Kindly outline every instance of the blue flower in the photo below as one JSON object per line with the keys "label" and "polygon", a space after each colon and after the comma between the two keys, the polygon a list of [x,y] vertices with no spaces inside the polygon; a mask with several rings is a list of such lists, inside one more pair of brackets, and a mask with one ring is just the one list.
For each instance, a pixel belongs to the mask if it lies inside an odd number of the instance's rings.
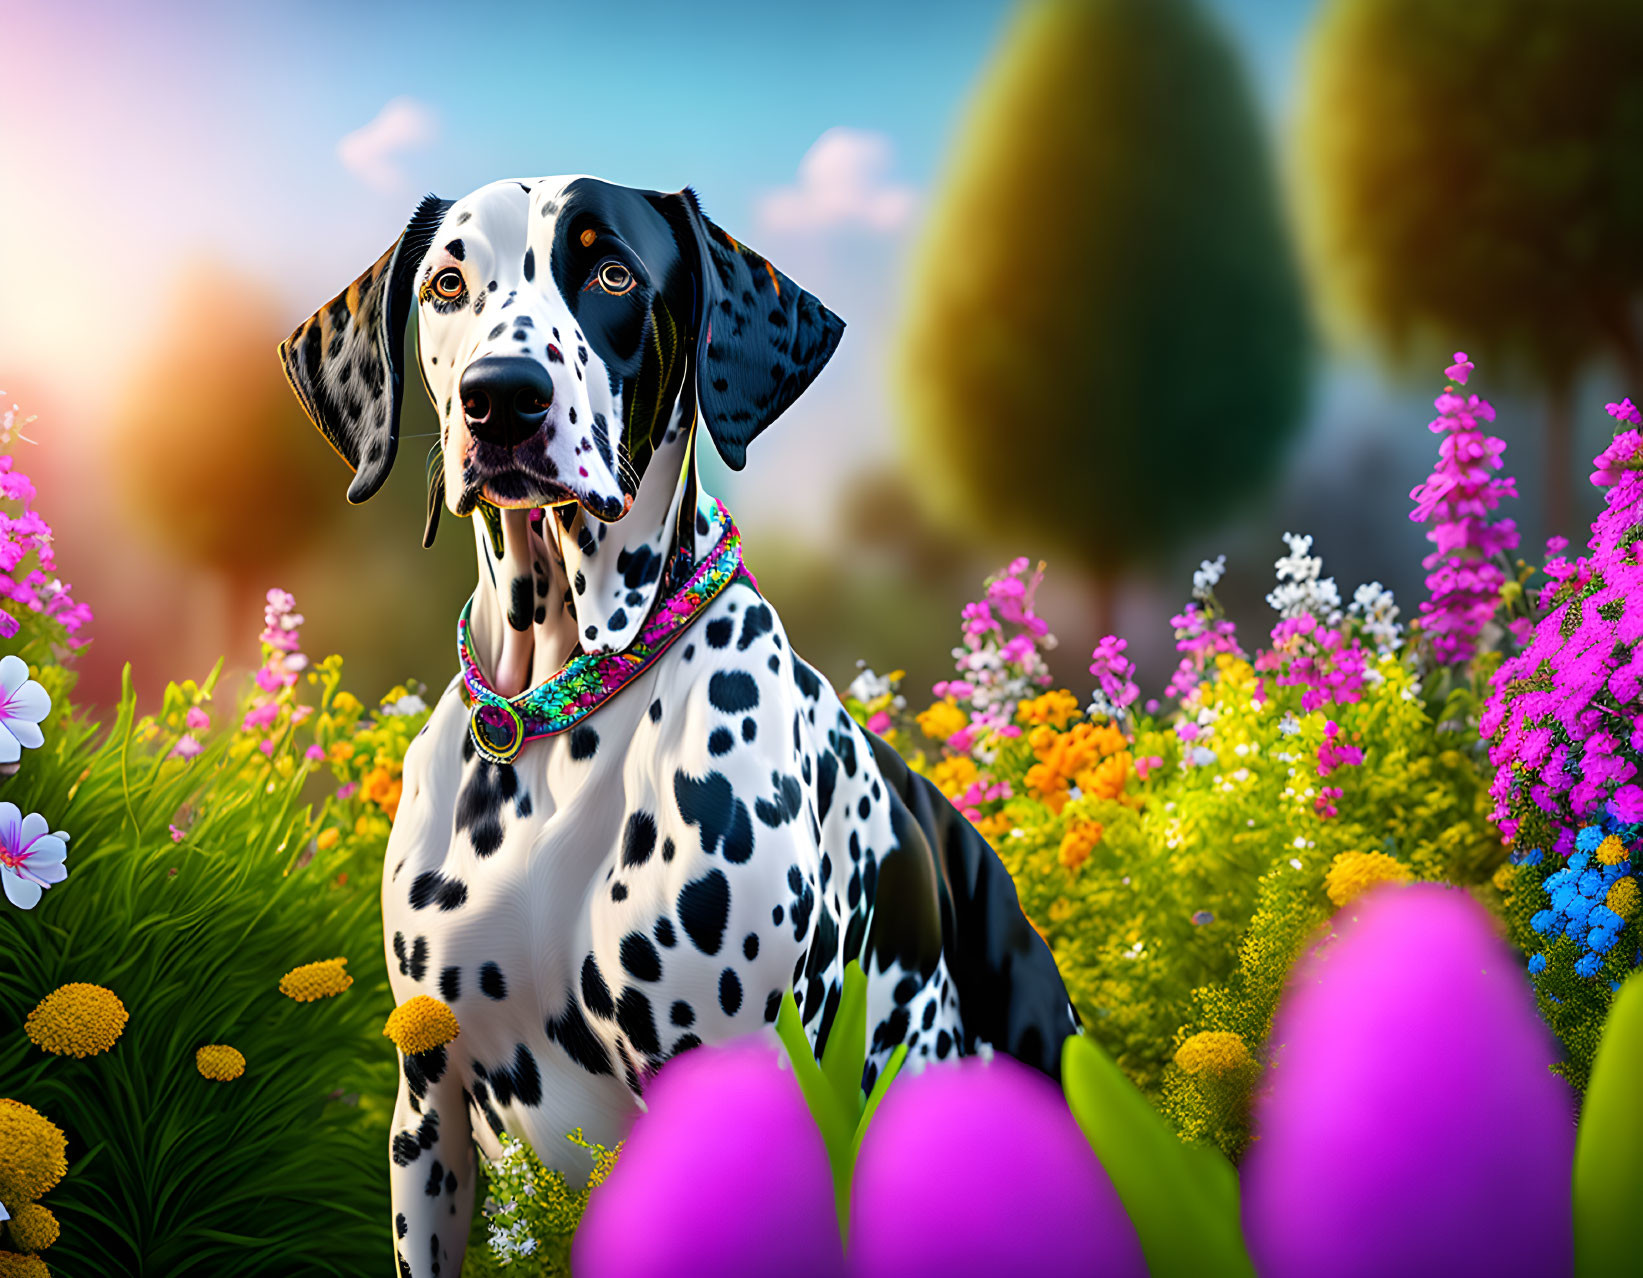
{"label": "blue flower", "polygon": [[1587,946],[1597,954],[1607,953],[1615,944],[1618,930],[1600,927],[1592,929],[1587,938]]}
{"label": "blue flower", "polygon": [[1543,854],[1541,848],[1532,848],[1522,851],[1513,851],[1508,858],[1513,866],[1535,866],[1541,862]]}
{"label": "blue flower", "polygon": [[1618,932],[1625,922],[1622,918],[1602,904],[1593,906],[1585,921],[1593,927]]}
{"label": "blue flower", "polygon": [[1575,842],[1578,853],[1592,853],[1606,836],[1603,829],[1600,825],[1590,825],[1581,829],[1577,835]]}
{"label": "blue flower", "polygon": [[1602,896],[1605,888],[1604,875],[1600,869],[1590,869],[1581,874],[1577,884],[1579,892],[1585,897],[1595,899]]}
{"label": "blue flower", "polygon": [[1547,963],[1547,959],[1543,953],[1537,953],[1530,958],[1528,962],[1528,970],[1531,975],[1538,975],[1546,969]]}
{"label": "blue flower", "polygon": [[1531,926],[1534,931],[1544,934],[1554,926],[1557,916],[1552,910],[1543,910],[1536,913],[1531,920]]}
{"label": "blue flower", "polygon": [[1567,859],[1567,868],[1577,874],[1586,868],[1590,860],[1589,854],[1585,852],[1578,852]]}
{"label": "blue flower", "polygon": [[1589,978],[1595,975],[1599,969],[1602,961],[1599,955],[1595,953],[1584,954],[1577,962],[1575,968],[1577,975],[1585,978]]}

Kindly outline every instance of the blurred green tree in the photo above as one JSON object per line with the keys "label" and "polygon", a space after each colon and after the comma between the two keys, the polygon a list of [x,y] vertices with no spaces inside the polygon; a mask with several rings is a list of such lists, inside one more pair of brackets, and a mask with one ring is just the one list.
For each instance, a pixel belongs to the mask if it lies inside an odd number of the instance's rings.
{"label": "blurred green tree", "polygon": [[1392,362],[1432,366],[1434,350],[1459,349],[1519,371],[1548,395],[1545,471],[1547,532],[1572,532],[1572,388],[1584,364],[1605,351],[1618,358],[1634,394],[1643,391],[1643,355],[1634,315],[1643,283],[1643,5],[1632,0],[1331,0],[1317,21],[1301,103],[1301,159],[1307,174],[1303,226],[1338,316],[1374,339]]}
{"label": "blurred green tree", "polygon": [[1304,405],[1309,342],[1304,302],[1260,126],[1235,57],[1195,0],[1045,0],[1023,10],[974,101],[921,247],[901,353],[908,440],[934,516],[1018,553],[1064,555],[1087,570],[1097,583],[1096,621],[1105,629],[1111,584],[1125,569],[1178,543],[1269,479]]}

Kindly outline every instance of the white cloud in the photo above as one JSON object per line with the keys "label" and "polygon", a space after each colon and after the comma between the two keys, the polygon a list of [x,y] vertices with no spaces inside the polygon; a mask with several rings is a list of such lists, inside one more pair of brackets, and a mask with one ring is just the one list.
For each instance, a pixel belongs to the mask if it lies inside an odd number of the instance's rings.
{"label": "white cloud", "polygon": [[388,101],[373,120],[343,137],[337,144],[337,154],[345,168],[373,189],[386,194],[398,193],[407,187],[408,180],[399,163],[402,154],[422,148],[434,140],[438,131],[437,117],[431,108],[409,97],[401,96]]}
{"label": "white cloud", "polygon": [[890,138],[881,133],[837,127],[825,131],[800,159],[796,184],[766,192],[759,200],[756,213],[762,228],[774,232],[810,232],[852,227],[883,233],[895,231],[908,223],[917,199],[913,187],[888,180],[894,151]]}

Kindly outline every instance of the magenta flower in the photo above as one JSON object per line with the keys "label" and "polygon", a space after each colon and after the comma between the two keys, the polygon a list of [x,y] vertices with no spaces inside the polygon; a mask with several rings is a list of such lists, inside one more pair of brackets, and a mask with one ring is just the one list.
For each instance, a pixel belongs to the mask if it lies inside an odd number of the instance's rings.
{"label": "magenta flower", "polygon": [[1139,689],[1133,679],[1135,668],[1133,661],[1124,655],[1128,641],[1110,634],[1101,639],[1093,651],[1090,673],[1096,676],[1098,688],[1089,710],[1092,715],[1121,718],[1139,696]]}
{"label": "magenta flower", "polygon": [[1606,410],[1613,418],[1636,425],[1643,425],[1643,415],[1628,397],[1617,403],[1609,403],[1605,405]]}
{"label": "magenta flower", "polygon": [[46,819],[38,813],[23,814],[15,803],[0,801],[0,888],[11,903],[21,909],[32,909],[38,902],[45,888],[62,881],[66,876],[65,862],[69,836],[63,832],[50,832]]}
{"label": "magenta flower", "polygon": [[187,712],[185,721],[188,729],[192,731],[201,731],[208,730],[211,722],[209,714],[200,707],[196,706],[190,708]]}
{"label": "magenta flower", "polygon": [[842,1278],[844,1268],[831,1174],[825,1147],[782,1048],[768,1032],[725,1047],[699,1047],[668,1060],[645,1090],[647,1111],[637,1119],[609,1180],[593,1191],[572,1247],[572,1270],[580,1278],[631,1278],[636,1275],[669,1275],[678,1278]]}
{"label": "magenta flower", "polygon": [[1575,1138],[1574,1109],[1566,1085],[1549,1071],[1557,1049],[1538,1017],[1520,963],[1497,937],[1490,917],[1464,891],[1433,885],[1378,889],[1335,917],[1332,934],[1301,961],[1274,1022],[1271,1086],[1257,1103],[1254,1142],[1243,1166],[1243,1221],[1251,1255],[1262,1278],[1354,1278],[1396,1274],[1481,1274],[1552,1278],[1572,1271],[1571,1173]]}
{"label": "magenta flower", "polygon": [[[1438,461],[1430,477],[1409,494],[1416,504],[1409,518],[1431,525],[1426,536],[1435,548],[1424,560],[1429,598],[1421,603],[1421,628],[1430,641],[1431,652],[1440,665],[1457,665],[1472,659],[1480,636],[1497,611],[1499,594],[1508,574],[1498,559],[1519,545],[1515,522],[1509,519],[1491,521],[1491,514],[1504,498],[1517,496],[1514,478],[1493,474],[1502,468],[1505,442],[1482,429],[1496,417],[1492,406],[1475,394],[1461,395],[1447,389],[1434,401],[1439,414],[1429,428],[1442,436]],[[1455,364],[1444,371],[1463,386],[1474,365],[1457,351]]]}
{"label": "magenta flower", "polygon": [[180,842],[186,837],[186,831],[175,824],[168,824],[168,831],[174,843]]}
{"label": "magenta flower", "polygon": [[989,1061],[975,1056],[898,1079],[882,1100],[860,1148],[852,1184],[849,1246],[852,1278],[904,1278],[908,1275],[974,1275],[1041,1274],[1067,1278],[1143,1278],[1147,1271],[1137,1235],[1106,1173],[1070,1113],[1058,1085],[1014,1059],[996,1055]]}
{"label": "magenta flower", "polygon": [[171,752],[175,756],[187,760],[197,757],[203,750],[201,743],[191,734],[184,734],[178,739]]}

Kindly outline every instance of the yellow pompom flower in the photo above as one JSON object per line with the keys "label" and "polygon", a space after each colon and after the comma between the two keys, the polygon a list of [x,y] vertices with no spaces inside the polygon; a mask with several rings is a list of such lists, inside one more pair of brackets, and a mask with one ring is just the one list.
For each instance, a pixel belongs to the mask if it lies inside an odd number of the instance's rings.
{"label": "yellow pompom flower", "polygon": [[121,1036],[129,1016],[119,998],[109,989],[93,984],[76,982],[63,985],[44,998],[28,1015],[25,1026],[26,1035],[43,1051],[80,1058],[108,1051]]}
{"label": "yellow pompom flower", "polygon": [[1182,1043],[1175,1053],[1174,1062],[1186,1073],[1194,1075],[1225,1075],[1248,1066],[1252,1059],[1244,1042],[1238,1034],[1225,1031],[1205,1031],[1194,1034]]}
{"label": "yellow pompom flower", "polygon": [[958,706],[955,698],[949,697],[933,704],[915,717],[921,730],[933,740],[944,741],[967,725],[968,717]]}
{"label": "yellow pompom flower", "polygon": [[196,1053],[196,1068],[204,1078],[215,1081],[232,1081],[244,1075],[246,1063],[244,1055],[230,1045],[212,1044],[200,1047]]}
{"label": "yellow pompom flower", "polygon": [[933,767],[930,774],[931,781],[950,800],[961,794],[978,778],[978,767],[972,758],[962,755],[955,755],[944,759]]}
{"label": "yellow pompom flower", "polygon": [[405,1055],[414,1055],[446,1045],[459,1035],[460,1027],[452,1011],[446,1003],[427,995],[418,995],[395,1008],[388,1018],[383,1031]]}
{"label": "yellow pompom flower", "polygon": [[1605,900],[1607,908],[1623,919],[1632,917],[1637,910],[1640,898],[1640,891],[1636,877],[1627,876],[1619,879],[1611,886]]}
{"label": "yellow pompom flower", "polygon": [[1325,890],[1331,902],[1338,907],[1344,907],[1370,889],[1383,883],[1405,883],[1411,881],[1411,873],[1404,865],[1382,852],[1347,852],[1336,855],[1325,877]]}
{"label": "yellow pompom flower", "polygon": [[1595,852],[1595,857],[1598,862],[1604,865],[1614,865],[1626,859],[1628,854],[1624,844],[1616,835],[1611,834],[1602,840]]}
{"label": "yellow pompom flower", "polygon": [[15,1100],[0,1099],[0,1202],[20,1206],[41,1196],[56,1186],[66,1172],[66,1139],[62,1130],[31,1107]]}
{"label": "yellow pompom flower", "polygon": [[0,1251],[0,1278],[50,1278],[50,1270],[39,1257]]}
{"label": "yellow pompom flower", "polygon": [[37,1203],[28,1203],[15,1212],[7,1226],[12,1240],[16,1247],[22,1252],[38,1252],[48,1249],[60,1236],[60,1227],[54,1215],[45,1207]]}
{"label": "yellow pompom flower", "polygon": [[1061,841],[1059,849],[1059,863],[1069,872],[1076,872],[1089,857],[1093,849],[1101,840],[1103,828],[1099,822],[1081,822],[1068,831]]}
{"label": "yellow pompom flower", "polygon": [[283,975],[278,985],[281,993],[298,1002],[309,1002],[339,994],[351,986],[353,979],[345,970],[346,958],[341,957],[302,965]]}
{"label": "yellow pompom flower", "polygon": [[339,691],[332,701],[332,708],[339,713],[347,714],[364,709],[363,705],[353,694],[346,691]]}

